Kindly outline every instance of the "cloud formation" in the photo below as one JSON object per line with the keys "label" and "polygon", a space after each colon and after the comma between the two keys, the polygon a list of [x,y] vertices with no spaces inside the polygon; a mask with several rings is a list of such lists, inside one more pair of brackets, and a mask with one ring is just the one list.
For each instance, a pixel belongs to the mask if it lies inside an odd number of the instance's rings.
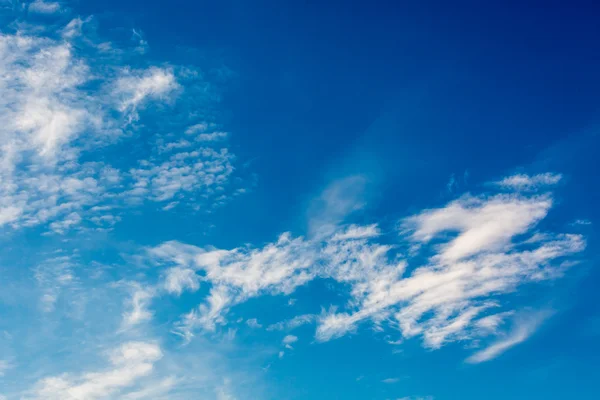
{"label": "cloud formation", "polygon": [[57,2],[48,2],[41,0],[35,0],[28,5],[29,12],[37,13],[42,14],[53,14],[61,10],[60,4]]}
{"label": "cloud formation", "polygon": [[[155,363],[162,358],[162,351],[158,345],[148,342],[126,342],[108,354],[110,366],[104,370],[91,372],[85,372],[75,376],[65,375],[45,378],[40,381],[29,398],[33,400],[80,400],[84,399],[89,400],[104,398],[119,394],[125,389],[134,385],[137,380],[150,374]],[[131,398],[136,398],[134,394]]]}
{"label": "cloud formation", "polygon": [[465,360],[469,363],[479,363],[488,361],[497,357],[511,348],[525,341],[532,336],[543,322],[553,314],[545,310],[534,313],[529,313],[521,315],[515,321],[512,331],[500,338],[489,346],[475,353]]}
{"label": "cloud formation", "polygon": [[[570,264],[562,261],[584,250],[585,240],[581,235],[542,233],[534,229],[547,215],[553,204],[551,195],[506,193],[500,194],[465,195],[439,208],[424,210],[399,221],[399,242],[395,244],[386,240],[377,224],[363,225],[337,225],[327,233],[309,239],[285,233],[275,242],[256,249],[240,248],[231,250],[205,249],[170,241],[150,250],[149,254],[157,265],[174,265],[175,271],[187,271],[182,285],[164,282],[165,286],[195,290],[205,282],[210,289],[205,302],[185,316],[176,329],[189,340],[195,329],[214,331],[218,326],[226,324],[226,316],[230,308],[255,296],[292,293],[297,287],[315,279],[331,279],[349,288],[347,304],[322,305],[326,310],[318,317],[315,338],[319,341],[327,341],[355,331],[361,323],[369,321],[375,326],[397,327],[404,338],[421,337],[425,347],[436,349],[448,342],[470,340],[496,334],[506,318],[513,314],[500,302],[500,295],[514,291],[522,284],[558,278]],[[311,321],[313,317],[308,315],[270,326],[268,330],[289,329]]]}
{"label": "cloud formation", "polygon": [[[83,229],[108,230],[121,220],[120,210],[147,200],[160,203],[166,211],[180,204],[211,210],[242,191],[228,190],[228,185],[233,174],[235,158],[226,147],[227,134],[213,121],[199,121],[185,108],[201,101],[214,102],[211,87],[189,68],[166,66],[129,67],[127,61],[142,57],[134,49],[118,48],[113,44],[82,33],[91,20],[76,18],[64,26],[54,27],[23,25],[0,34],[0,127],[0,228],[16,229],[43,226],[50,232],[63,235],[70,231]],[[147,139],[155,145],[127,158],[116,167],[106,151],[137,136],[141,113],[172,106],[177,101],[183,116],[172,115],[168,122],[162,122]],[[28,8],[46,12],[59,4],[36,1]],[[169,134],[160,131],[168,124]]]}
{"label": "cloud formation", "polygon": [[558,184],[562,178],[562,174],[544,173],[532,176],[525,174],[518,174],[507,177],[495,183],[498,186],[506,189],[528,191],[537,190],[546,187]]}
{"label": "cloud formation", "polygon": [[151,67],[145,70],[135,70],[123,69],[114,84],[113,95],[117,97],[117,106],[120,111],[128,113],[130,121],[139,118],[137,112],[144,102],[152,99],[157,100],[168,98],[167,96],[179,87],[172,69],[167,69],[155,67]]}

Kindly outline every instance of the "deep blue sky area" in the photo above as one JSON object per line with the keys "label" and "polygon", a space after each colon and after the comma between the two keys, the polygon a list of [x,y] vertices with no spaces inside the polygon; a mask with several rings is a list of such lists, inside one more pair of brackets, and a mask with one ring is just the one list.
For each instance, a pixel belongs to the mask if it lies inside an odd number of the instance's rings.
{"label": "deep blue sky area", "polygon": [[552,1],[222,1],[152,0],[0,1],[0,268],[0,400],[198,399],[203,400],[482,400],[600,399],[599,225],[600,221],[600,3]]}
{"label": "deep blue sky area", "polygon": [[[429,178],[445,180],[449,172],[460,174],[467,170],[476,175],[473,164],[483,163],[495,175],[515,166],[530,163],[539,152],[562,138],[581,133],[597,123],[600,58],[598,10],[593,4],[566,7],[563,2],[504,2],[496,4],[476,2],[403,4],[388,2],[264,2],[226,1],[210,4],[181,1],[109,2],[80,4],[82,13],[98,15],[101,20],[138,27],[151,45],[150,57],[175,62],[223,63],[236,75],[224,96],[223,108],[232,115],[226,126],[234,132],[238,156],[251,161],[265,187],[279,186],[280,190],[260,200],[269,203],[268,212],[286,213],[299,196],[323,186],[323,169],[332,170],[349,151],[369,151],[390,174],[402,174],[407,152],[419,161],[438,164],[443,175]],[[267,150],[270,159],[254,157]],[[292,177],[294,185],[279,183]],[[293,154],[280,150],[292,145]],[[380,121],[375,132],[369,128]],[[476,178],[487,179],[487,172]]]}

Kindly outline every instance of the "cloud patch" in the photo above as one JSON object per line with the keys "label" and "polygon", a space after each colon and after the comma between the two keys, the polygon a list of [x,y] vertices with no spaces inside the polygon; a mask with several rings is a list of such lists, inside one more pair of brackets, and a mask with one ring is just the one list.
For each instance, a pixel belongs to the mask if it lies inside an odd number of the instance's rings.
{"label": "cloud patch", "polygon": [[562,178],[562,174],[546,173],[531,176],[526,174],[518,174],[507,177],[495,183],[499,187],[512,190],[530,191],[548,187],[558,184]]}
{"label": "cloud patch", "polygon": [[[205,249],[178,243],[166,243],[150,251],[156,264],[172,263],[198,272],[211,287],[205,302],[183,317],[177,328],[188,340],[195,329],[214,331],[218,326],[226,324],[226,315],[233,306],[255,296],[291,293],[299,286],[320,278],[330,279],[348,287],[350,299],[347,304],[323,305],[325,311],[317,318],[316,341],[324,342],[356,331],[359,325],[368,321],[375,327],[396,327],[404,338],[420,337],[425,347],[435,349],[454,341],[467,341],[500,334],[505,321],[514,311],[504,308],[499,295],[516,291],[521,284],[558,278],[571,263],[562,262],[585,249],[584,237],[577,234],[542,233],[535,228],[548,215],[553,203],[551,195],[505,193],[501,194],[464,195],[440,208],[428,209],[402,219],[399,224],[400,244],[384,243],[382,231],[377,224],[362,225],[330,225],[335,229],[311,238],[295,237],[288,233],[281,235],[277,241],[260,248],[238,248],[231,250]],[[305,315],[270,326],[266,330],[290,329],[314,320],[314,316]],[[403,248],[411,248],[410,252],[404,253]]]}
{"label": "cloud patch", "polygon": [[542,323],[552,315],[552,311],[544,310],[534,313],[530,313],[521,315],[515,320],[513,328],[508,334],[504,335],[487,347],[475,353],[466,359],[466,362],[474,364],[489,361],[499,356],[513,347],[525,341],[534,334],[536,330],[540,327]]}
{"label": "cloud patch", "polygon": [[164,356],[159,346],[150,342],[127,342],[112,350],[108,355],[110,366],[103,370],[83,373],[74,376],[66,375],[55,376],[42,379],[33,390],[34,394],[29,398],[33,400],[96,399],[104,398],[118,394],[123,390],[134,385],[139,379],[152,373],[154,364]]}
{"label": "cloud patch", "polygon": [[[76,18],[63,26],[56,27],[25,25],[17,31],[7,29],[0,37],[0,130],[0,228],[18,229],[42,226],[50,233],[63,235],[76,230],[109,230],[122,219],[120,210],[148,201],[158,203],[166,211],[181,204],[209,210],[224,204],[238,192],[228,186],[234,173],[235,156],[228,151],[226,140],[229,135],[213,121],[197,121],[187,109],[204,101],[208,109],[214,100],[213,89],[193,71],[180,66],[161,66],[131,67],[126,63],[147,64],[134,49],[120,48],[89,33],[90,19]],[[177,101],[182,112],[172,114],[168,121],[152,119],[154,132],[146,133],[145,141],[157,143],[143,151],[131,153],[117,168],[108,150],[138,136],[140,128],[150,121],[141,119],[160,105],[171,107]],[[37,0],[28,7],[48,11],[57,4]],[[197,128],[191,133],[188,126],[195,122]]]}

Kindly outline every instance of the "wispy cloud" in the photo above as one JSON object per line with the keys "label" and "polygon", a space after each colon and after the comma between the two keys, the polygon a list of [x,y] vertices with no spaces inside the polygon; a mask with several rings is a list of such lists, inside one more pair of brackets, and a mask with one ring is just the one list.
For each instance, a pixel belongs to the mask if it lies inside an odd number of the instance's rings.
{"label": "wispy cloud", "polygon": [[294,343],[298,341],[298,337],[293,335],[286,335],[282,341],[283,344],[290,344]]}
{"label": "wispy cloud", "polygon": [[[384,318],[392,311],[405,338],[422,334],[426,347],[437,348],[450,340],[465,339],[482,332],[472,329],[479,315],[498,306],[493,295],[512,291],[521,283],[554,278],[553,272],[561,271],[561,263],[551,264],[554,260],[577,253],[586,246],[581,235],[551,235],[534,245],[526,242],[513,242],[513,238],[526,232],[545,216],[552,203],[548,197],[525,198],[501,195],[479,198],[465,197],[440,209],[429,210],[404,220],[402,226],[410,226],[409,240],[422,245],[450,230],[459,234],[433,246],[434,253],[427,264],[415,268],[410,276],[402,277],[402,271],[386,262],[389,248],[373,245],[369,249],[379,256],[377,268],[364,265],[354,284],[361,288],[354,300],[359,306],[354,313],[332,313],[324,315],[317,330],[317,340],[328,340],[353,330],[357,322],[369,318],[376,320]],[[342,276],[351,277],[352,273],[345,272]],[[367,258],[363,249],[361,259]],[[429,313],[432,317],[422,318]],[[366,273],[372,267],[373,273]]]}
{"label": "wispy cloud", "polygon": [[[292,239],[288,233],[280,236],[278,241],[261,249],[248,250],[244,249],[206,251],[197,247],[191,263],[194,269],[203,271],[212,284],[206,303],[186,315],[179,328],[188,338],[194,327],[202,327],[203,329],[214,330],[217,323],[223,322],[224,315],[230,307],[253,297],[268,293],[289,294],[298,286],[311,279],[313,275],[309,271],[315,260],[316,254],[309,244],[301,238]],[[163,261],[172,262],[178,258],[173,259],[170,252],[159,249],[151,251],[151,254],[161,256]],[[177,249],[183,246],[179,244],[169,244]],[[179,261],[189,262],[189,258],[185,257]]]}
{"label": "wispy cloud", "polygon": [[236,400],[236,398],[231,392],[228,381],[227,380],[224,384],[219,387],[215,389],[216,400]]}
{"label": "wispy cloud", "polygon": [[354,175],[331,182],[313,202],[308,210],[309,218],[309,229],[312,235],[331,234],[342,221],[350,214],[364,207],[364,193],[367,183],[367,178],[361,175]]}
{"label": "wispy cloud", "polygon": [[418,215],[405,219],[403,223],[404,227],[413,231],[409,237],[416,243],[421,244],[426,243],[445,232],[459,232],[458,236],[440,248],[438,257],[443,263],[457,261],[482,252],[502,250],[510,244],[510,240],[515,236],[525,232],[532,226],[545,217],[552,204],[550,197],[537,197],[525,198],[513,195],[499,195],[479,198],[468,196],[462,198],[449,204],[443,208],[425,211]]}
{"label": "wispy cloud", "polygon": [[[215,122],[196,122],[196,126],[203,126],[202,132],[191,134],[188,128],[195,118],[184,107],[196,104],[203,98],[209,103],[214,99],[199,76],[180,66],[150,66],[143,68],[131,68],[127,62],[143,56],[130,49],[121,49],[109,42],[100,40],[96,34],[84,35],[83,27],[89,24],[89,19],[76,18],[65,25],[52,27],[23,25],[20,30],[0,34],[0,89],[3,95],[0,101],[0,195],[0,227],[16,229],[44,225],[52,232],[63,235],[70,231],[83,229],[108,230],[121,220],[119,210],[148,200],[161,203],[161,207],[168,210],[180,204],[209,209],[222,205],[240,192],[240,187],[227,189],[234,171],[234,156],[226,149],[228,133],[220,130]],[[157,132],[148,135],[157,144],[116,168],[107,160],[105,149],[135,136],[140,115],[178,101],[183,115],[171,115],[168,123],[170,134],[164,134],[157,125]],[[37,1],[28,6],[49,11],[59,4]]]}
{"label": "wispy cloud", "polygon": [[194,193],[214,193],[220,195],[223,190],[223,186],[228,180],[233,171],[232,161],[234,157],[224,148],[219,151],[207,148],[200,148],[189,151],[179,152],[170,156],[167,160],[156,163],[152,161],[143,161],[139,167],[131,170],[134,181],[133,188],[128,192],[128,196],[143,199],[148,197],[152,200],[162,202],[174,200],[192,202]]}
{"label": "wispy cloud", "polygon": [[8,370],[12,368],[12,363],[7,360],[1,359],[0,360],[0,377],[3,377]]}
{"label": "wispy cloud", "polygon": [[[316,340],[326,341],[355,331],[359,323],[370,320],[375,326],[393,321],[405,338],[421,336],[426,347],[438,348],[451,341],[472,339],[499,334],[499,328],[512,313],[508,310],[493,311],[503,307],[497,295],[514,291],[520,284],[558,278],[566,266],[561,260],[584,250],[585,240],[580,234],[542,234],[534,229],[552,207],[551,195],[483,194],[479,196],[466,195],[439,208],[426,210],[401,220],[400,236],[409,247],[418,246],[430,254],[423,263],[422,257],[403,257],[396,246],[380,243],[382,233],[377,225],[339,225],[327,235],[321,234],[312,238],[294,237],[286,233],[275,242],[256,249],[238,248],[231,250],[204,249],[178,243],[168,243],[150,251],[155,263],[172,263],[201,272],[212,287],[205,302],[182,319],[177,328],[185,337],[190,338],[194,329],[213,330],[226,322],[226,315],[231,307],[253,297],[269,294],[290,294],[298,287],[318,277],[327,278],[349,286],[351,299],[347,306],[336,305],[317,318]],[[268,330],[288,329],[312,321],[310,314],[269,326]]]}
{"label": "wispy cloud", "polygon": [[292,318],[288,320],[278,322],[274,324],[268,326],[267,329],[269,331],[293,330],[303,325],[312,323],[316,320],[316,316],[312,314],[305,314],[303,315],[299,315]]}
{"label": "wispy cloud", "polygon": [[172,377],[167,377],[156,382],[148,383],[138,390],[132,391],[120,397],[121,399],[126,400],[149,399],[168,398],[170,393],[180,382],[176,378]]}
{"label": "wispy cloud", "polygon": [[126,388],[130,387],[135,384],[137,380],[148,375],[152,372],[154,363],[161,359],[163,355],[159,346],[149,342],[127,342],[110,352],[108,358],[110,363],[109,367],[103,370],[83,373],[76,376],[64,375],[45,378],[38,383],[30,398],[42,400],[77,399],[97,399],[116,395]]}
{"label": "wispy cloud", "polygon": [[55,306],[60,297],[65,295],[65,291],[77,287],[77,279],[74,270],[77,265],[76,258],[72,255],[57,255],[57,256],[49,258],[37,266],[34,271],[36,280],[41,290],[41,296],[40,301],[41,309],[45,312],[52,312],[55,308]]}
{"label": "wispy cloud", "polygon": [[28,10],[31,12],[43,14],[53,14],[61,10],[61,5],[57,2],[48,2],[41,0],[36,0],[28,5]]}
{"label": "wispy cloud", "polygon": [[535,190],[558,184],[562,178],[563,175],[551,173],[545,173],[531,176],[526,174],[518,174],[507,177],[495,183],[495,184],[503,188],[514,190]]}
{"label": "wispy cloud", "polygon": [[551,316],[552,312],[545,310],[540,312],[522,314],[515,319],[512,331],[486,348],[477,352],[466,359],[467,363],[479,363],[491,360],[499,356],[513,347],[525,341],[533,335],[543,322]]}
{"label": "wispy cloud", "polygon": [[167,69],[154,67],[144,70],[138,70],[122,69],[119,76],[114,83],[113,94],[117,102],[118,109],[122,112],[126,112],[129,116],[130,121],[139,118],[138,111],[145,101],[152,99],[164,99],[179,87],[172,69]]}
{"label": "wispy cloud", "polygon": [[179,295],[185,290],[196,291],[199,287],[199,281],[200,279],[195,270],[190,268],[172,267],[165,272],[164,285],[164,289],[169,293]]}
{"label": "wispy cloud", "polygon": [[[22,296],[14,303],[27,312],[10,310],[17,321],[10,328],[12,341],[27,342],[45,360],[58,347],[68,361],[50,363],[10,357],[0,360],[0,376],[14,366],[23,379],[7,382],[10,399],[189,398],[189,392],[215,395],[215,387],[223,386],[222,377],[205,373],[201,377],[180,369],[181,355],[155,374],[159,361],[173,356],[149,334],[159,329],[153,305],[160,296],[198,289],[201,281],[196,266],[160,270],[160,284],[149,283],[149,273],[127,265],[117,271],[97,261],[97,253],[83,260],[79,250],[103,246],[104,233],[114,228],[132,208],[146,202],[166,210],[179,206],[210,211],[242,192],[243,184],[235,172],[235,156],[228,150],[230,134],[218,124],[218,113],[197,110],[215,106],[217,89],[206,81],[200,71],[182,65],[153,65],[144,55],[145,42],[140,32],[133,32],[133,46],[114,42],[98,33],[94,18],[75,18],[68,22],[70,10],[61,3],[36,0],[22,6],[23,21],[1,27],[0,45],[0,231],[6,239],[19,231],[32,230],[41,247],[32,246],[32,268],[28,259],[5,271],[17,281],[3,281],[3,289],[25,282],[15,292]],[[109,360],[106,364],[92,362],[98,349]],[[61,248],[55,251],[40,248],[46,245]],[[31,378],[45,376],[32,385]],[[166,109],[170,118],[159,118]],[[233,393],[232,385],[226,386],[227,393]],[[36,21],[53,21],[46,26]],[[196,131],[185,131],[196,124]]]}
{"label": "wispy cloud", "polygon": [[131,286],[131,296],[127,301],[127,311],[124,311],[122,329],[129,329],[134,327],[139,324],[152,318],[152,313],[149,309],[150,302],[154,295],[154,290],[147,288],[143,288],[134,282]]}
{"label": "wispy cloud", "polygon": [[592,222],[588,220],[584,219],[576,219],[572,224],[572,225],[576,225],[583,226],[592,225]]}
{"label": "wispy cloud", "polygon": [[258,329],[262,327],[262,323],[261,325],[256,318],[254,318],[246,320],[246,324],[251,328],[254,329]]}

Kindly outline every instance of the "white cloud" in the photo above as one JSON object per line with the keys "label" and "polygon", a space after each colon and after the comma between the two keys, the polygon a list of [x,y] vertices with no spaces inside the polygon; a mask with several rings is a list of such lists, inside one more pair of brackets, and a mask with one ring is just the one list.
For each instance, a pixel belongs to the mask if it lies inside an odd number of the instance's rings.
{"label": "white cloud", "polygon": [[507,195],[498,195],[493,197],[483,198],[478,198],[467,196],[449,204],[444,208],[425,211],[415,216],[405,219],[404,224],[406,228],[414,230],[411,235],[411,239],[417,243],[426,243],[440,234],[446,232],[459,232],[458,236],[440,248],[439,257],[441,262],[451,262],[484,252],[501,250],[510,244],[510,240],[515,236],[525,232],[532,226],[545,217],[552,204],[551,198],[545,197],[522,198],[517,196]]}
{"label": "white cloud", "polygon": [[199,287],[199,278],[194,269],[178,267],[174,267],[167,270],[164,280],[164,287],[167,292],[179,295],[185,290],[196,291]]}
{"label": "white cloud", "polygon": [[[214,330],[217,323],[224,323],[224,315],[230,307],[253,297],[269,293],[289,294],[298,286],[313,278],[309,270],[314,262],[316,254],[309,244],[301,238],[291,239],[289,234],[283,234],[276,243],[270,244],[261,249],[210,250],[196,249],[192,264],[196,270],[202,270],[205,275],[204,279],[210,281],[212,285],[206,304],[202,304],[198,310],[194,310],[187,315],[179,328],[188,338],[193,327],[202,327],[203,329]],[[151,254],[163,256],[163,260],[189,262],[189,255],[172,257],[168,250],[151,251]],[[183,245],[170,243],[173,248],[179,248]],[[188,252],[190,247],[184,247]]]}
{"label": "white cloud", "polygon": [[73,212],[64,217],[66,218],[59,221],[56,221],[50,224],[50,229],[57,233],[64,234],[68,230],[74,226],[79,225],[82,220],[80,216],[77,212]]}
{"label": "white cloud", "polygon": [[59,151],[64,151],[64,147],[86,128],[95,125],[98,117],[92,113],[93,103],[86,104],[87,94],[78,88],[90,79],[90,68],[84,61],[76,57],[69,43],[63,43],[33,36],[13,35],[0,35],[0,54],[3,58],[0,62],[0,70],[3,76],[0,80],[0,86],[4,94],[0,107],[6,111],[1,118],[2,124],[3,152],[8,162],[18,162],[24,151],[33,150],[44,160],[53,162]]}
{"label": "white cloud", "polygon": [[39,381],[34,390],[33,400],[90,400],[103,398],[116,395],[122,390],[135,384],[137,380],[152,373],[154,364],[162,358],[162,352],[159,346],[151,342],[127,342],[112,351],[109,355],[110,367],[98,372],[85,372],[78,375],[62,375],[45,378]]}
{"label": "white cloud", "polygon": [[204,253],[204,250],[192,245],[181,243],[177,241],[169,241],[163,243],[159,246],[147,249],[148,255],[156,262],[157,266],[163,262],[170,262],[181,266],[190,268],[194,266],[196,257],[200,254]]}
{"label": "white cloud", "polygon": [[36,0],[28,5],[28,10],[31,12],[43,14],[52,14],[60,11],[60,4],[57,2],[48,2],[41,0]]}
{"label": "white cloud", "polygon": [[[133,391],[123,395],[124,396],[119,397],[124,400],[151,399],[156,399],[160,396],[166,395],[179,383],[177,379],[173,377],[168,377],[158,381],[158,382],[146,384],[142,389]],[[168,399],[168,396],[164,397]]]}
{"label": "white cloud", "polygon": [[506,318],[514,314],[514,312],[504,312],[502,313],[494,314],[478,319],[475,323],[475,328],[479,331],[481,336],[484,336],[488,334],[497,334],[500,326],[505,322]]}
{"label": "white cloud", "polygon": [[[541,233],[533,229],[547,214],[553,204],[550,195],[505,195],[464,196],[438,209],[425,210],[403,220],[400,225],[408,247],[417,245],[430,254],[423,262],[423,257],[405,258],[397,246],[382,243],[381,231],[377,225],[337,225],[333,231],[307,239],[284,234],[275,242],[258,249],[238,248],[231,250],[200,249],[177,243],[164,244],[150,252],[158,263],[173,263],[202,272],[203,279],[212,286],[205,303],[185,316],[177,327],[178,331],[189,339],[194,329],[214,330],[218,326],[226,323],[226,315],[231,307],[253,297],[268,294],[290,294],[298,287],[318,277],[331,279],[348,287],[350,299],[345,306],[336,305],[318,317],[315,337],[319,341],[326,341],[355,331],[359,324],[369,320],[375,328],[385,325],[398,327],[404,338],[421,337],[426,348],[438,348],[449,342],[474,339],[498,334],[503,321],[511,314],[511,310],[502,310],[499,294],[512,292],[525,283],[558,278],[571,263],[564,263],[564,258],[582,251],[586,245],[582,235]],[[295,319],[268,326],[268,330],[290,329],[313,320],[314,316],[299,316]]]}
{"label": "white cloud", "polygon": [[4,183],[0,189],[0,224],[9,224],[14,227],[36,225],[54,219],[55,224],[51,229],[60,232],[79,224],[81,218],[77,210],[102,200],[102,195],[113,182],[104,179],[103,173],[109,169],[101,163],[90,163],[78,164],[77,159],[83,149],[75,145],[89,140],[98,144],[113,134],[110,118],[106,118],[102,94],[94,96],[82,87],[93,78],[93,71],[85,58],[80,56],[71,43],[22,33],[0,35],[0,89],[3,95],[0,101],[0,180]]}
{"label": "white cloud", "polygon": [[381,381],[382,383],[389,384],[397,383],[400,379],[398,378],[386,378]]}
{"label": "white cloud", "polygon": [[[120,220],[119,209],[148,200],[167,203],[163,208],[168,209],[180,204],[211,208],[224,204],[236,191],[226,189],[234,170],[234,157],[222,143],[229,134],[217,130],[214,123],[206,121],[204,130],[190,143],[184,139],[191,113],[173,114],[166,125],[180,133],[148,133],[148,140],[158,137],[160,144],[138,158],[132,159],[120,171],[103,162],[81,161],[85,159],[104,159],[103,148],[133,136],[128,130],[135,131],[141,111],[161,102],[171,102],[177,94],[183,93],[183,83],[192,88],[181,97],[181,104],[196,104],[199,94],[193,90],[199,79],[188,73],[179,83],[176,68],[151,66],[145,69],[132,69],[123,62],[135,56],[106,42],[99,43],[95,35],[85,36],[83,28],[91,19],[76,18],[64,26],[50,27],[24,25],[17,33],[0,33],[0,149],[0,227],[20,228],[44,225],[53,233],[64,235],[74,230],[109,230]],[[54,7],[54,3],[38,1],[30,4],[30,8]],[[111,57],[97,56],[102,46],[111,48]]]}
{"label": "white cloud", "polygon": [[467,358],[466,362],[471,363],[479,363],[491,360],[497,357],[511,348],[525,341],[532,336],[544,321],[553,314],[547,310],[534,313],[530,313],[525,315],[521,315],[516,319],[512,331],[492,344],[488,347],[479,351]]}
{"label": "white cloud", "polygon": [[337,225],[341,223],[347,216],[364,207],[364,193],[367,183],[367,179],[361,175],[354,175],[335,181],[328,185],[318,198],[314,200],[309,210],[309,229],[312,235],[329,235],[335,230]]}
{"label": "white cloud", "polygon": [[218,151],[211,148],[199,148],[196,150],[176,153],[170,156],[168,160],[159,162],[147,161],[142,162],[138,168],[134,168],[130,172],[134,180],[133,188],[127,193],[129,198],[143,198],[148,197],[154,201],[160,202],[171,201],[175,199],[193,202],[200,199],[193,197],[197,194],[213,197],[213,206],[219,202],[226,183],[233,172],[233,156],[225,147]]}
{"label": "white cloud", "polygon": [[574,225],[584,225],[582,226],[591,225],[592,223],[592,222],[588,220],[584,219],[577,219],[571,224]]}
{"label": "white cloud", "polygon": [[262,326],[255,317],[247,320],[246,323],[250,328],[254,329],[258,329],[262,327]]}
{"label": "white cloud", "polygon": [[84,23],[90,22],[90,17],[84,20],[79,17],[76,17],[69,22],[65,27],[60,30],[62,37],[68,40],[74,39],[76,37],[81,35]]}
{"label": "white cloud", "polygon": [[7,360],[1,359],[0,360],[0,377],[3,377],[7,371],[13,367],[13,364]]}
{"label": "white cloud", "polygon": [[541,243],[535,248],[529,248],[530,244],[516,245],[510,249],[486,252],[469,259],[447,263],[438,255],[432,256],[429,264],[416,268],[408,277],[390,274],[393,269],[384,265],[375,274],[356,279],[353,290],[356,294],[353,301],[356,309],[354,313],[330,313],[321,318],[317,333],[317,340],[328,340],[342,335],[354,329],[357,323],[367,318],[376,323],[392,315],[396,319],[404,337],[423,336],[426,347],[439,348],[447,341],[468,339],[484,332],[480,329],[473,329],[478,317],[482,312],[498,306],[496,294],[513,291],[521,283],[555,278],[560,275],[562,264],[554,260],[580,252],[586,244],[580,235],[559,235]]}
{"label": "white cloud", "polygon": [[235,397],[230,393],[226,387],[220,387],[215,390],[216,395],[216,400],[236,400],[236,397]]}
{"label": "white cloud", "polygon": [[338,232],[333,235],[331,239],[333,241],[341,241],[355,239],[367,239],[376,237],[381,234],[377,224],[370,224],[372,225],[363,226],[351,225],[341,232]]}
{"label": "white cloud", "polygon": [[76,262],[72,256],[58,255],[47,260],[36,267],[34,271],[34,275],[41,290],[41,296],[40,301],[41,307],[44,312],[50,312],[54,311],[56,303],[66,290],[76,288],[77,284],[77,279],[75,275]]}
{"label": "white cloud", "polygon": [[197,135],[194,137],[194,141],[205,142],[217,141],[225,139],[229,136],[228,133],[217,129],[217,127],[214,123],[210,123],[202,122],[203,123],[198,123],[188,127],[185,131],[186,135],[192,136]]}
{"label": "white cloud", "polygon": [[543,187],[555,185],[562,179],[562,174],[544,173],[532,176],[525,174],[519,174],[507,177],[495,183],[497,185],[506,189],[521,190],[536,190]]}
{"label": "white cloud", "polygon": [[28,227],[43,224],[49,224],[50,229],[56,233],[63,234],[81,225],[84,219],[81,215],[89,216],[88,220],[103,224],[118,217],[107,214],[107,209],[95,205],[107,200],[111,195],[108,191],[112,187],[116,187],[118,183],[111,174],[113,169],[99,164],[87,163],[85,164],[73,164],[66,168],[62,168],[56,172],[34,173],[30,170],[15,172],[10,179],[14,180],[16,186],[6,186],[4,192],[0,194],[0,202],[11,202],[18,205],[13,207],[13,213],[9,224],[14,227]]}
{"label": "white cloud", "polygon": [[186,128],[185,133],[188,135],[192,135],[198,133],[205,133],[208,129],[213,127],[213,126],[205,122],[201,122],[190,126]]}
{"label": "white cloud", "polygon": [[113,94],[119,101],[118,107],[121,112],[127,112],[131,114],[130,119],[134,120],[138,118],[137,111],[144,102],[149,99],[162,100],[166,99],[168,95],[174,92],[179,86],[172,70],[163,68],[152,67],[145,70],[136,70],[124,69],[121,73],[122,75],[116,80]]}
{"label": "white cloud", "polygon": [[[56,264],[61,260],[53,260],[43,264],[53,264],[50,271],[43,270],[44,278],[40,284],[44,291],[55,295],[51,314],[37,315],[28,302],[18,298],[18,307],[31,310],[22,314],[17,308],[11,331],[14,337],[0,335],[8,347],[26,345],[39,356],[36,360],[20,357],[18,353],[8,360],[12,363],[17,359],[16,372],[24,378],[7,380],[6,394],[9,398],[49,400],[57,399],[185,399],[196,396],[211,398],[224,373],[230,371],[229,360],[221,353],[236,347],[234,329],[227,337],[228,343],[219,348],[220,343],[197,341],[186,350],[179,352],[179,346],[171,340],[167,340],[164,348],[160,346],[161,362],[121,362],[118,355],[131,353],[125,347],[113,344],[115,340],[136,340],[130,343],[145,343],[158,347],[157,342],[152,341],[149,336],[169,334],[169,326],[151,316],[150,299],[155,307],[167,293],[143,279],[142,275],[153,276],[151,269],[141,270],[137,266],[119,265],[117,269],[110,265],[104,266],[104,273],[90,277],[92,281],[85,279],[98,271],[99,267],[93,263],[81,268],[76,265],[61,270]],[[83,293],[86,303],[81,313],[72,319],[70,313],[72,292]],[[116,349],[107,353],[110,365],[97,361],[94,352],[98,349]],[[130,283],[132,271],[139,280],[139,284]],[[56,349],[60,349],[61,357],[56,358]],[[74,337],[63,332],[76,332]],[[23,299],[30,294],[27,289]],[[30,380],[42,378],[37,383]]]}
{"label": "white cloud", "polygon": [[228,137],[228,133],[226,132],[213,132],[211,133],[203,133],[197,136],[196,140],[201,141],[209,141],[207,142],[222,140]]}
{"label": "white cloud", "polygon": [[283,338],[282,343],[284,344],[288,344],[286,345],[292,344],[298,341],[298,337],[293,335],[287,335]]}
{"label": "white cloud", "polygon": [[303,325],[311,323],[316,320],[316,316],[312,314],[307,314],[303,315],[299,315],[285,321],[281,321],[277,323],[271,325],[267,327],[267,330],[270,331],[292,330],[297,328]]}
{"label": "white cloud", "polygon": [[6,206],[8,207],[1,208],[0,211],[0,226],[1,226],[8,223],[16,221],[19,218],[23,211],[23,209],[18,207],[10,206]]}
{"label": "white cloud", "polygon": [[128,309],[123,315],[123,320],[122,329],[129,329],[143,322],[150,320],[153,314],[148,308],[154,295],[154,290],[150,288],[144,288],[137,284],[132,284],[131,298],[127,301]]}

